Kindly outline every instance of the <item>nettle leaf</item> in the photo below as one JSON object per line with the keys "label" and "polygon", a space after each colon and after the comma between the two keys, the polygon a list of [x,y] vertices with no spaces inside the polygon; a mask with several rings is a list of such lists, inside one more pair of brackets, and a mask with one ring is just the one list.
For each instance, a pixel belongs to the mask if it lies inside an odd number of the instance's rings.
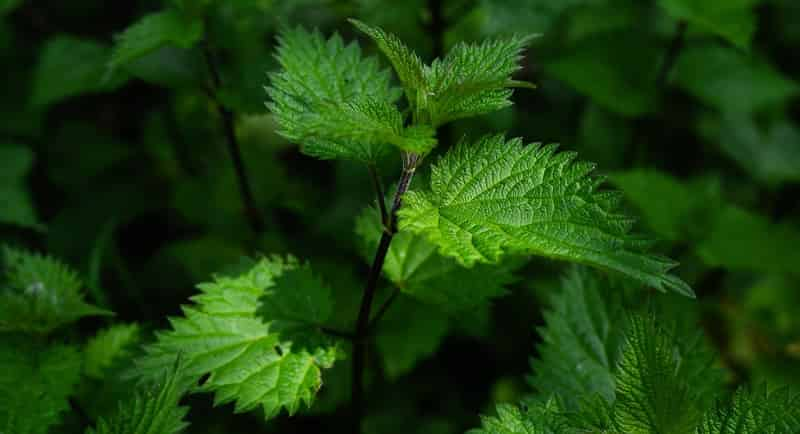
{"label": "nettle leaf", "polygon": [[69,409],[68,397],[72,394],[80,378],[81,368],[81,357],[77,348],[73,346],[54,344],[46,345],[23,335],[15,334],[0,334],[0,432],[18,434],[46,434],[49,428],[57,424],[61,419],[61,415]]}
{"label": "nettle leaf", "polygon": [[528,83],[512,80],[511,76],[521,68],[522,52],[534,36],[514,36],[509,38],[490,40],[477,44],[460,43],[453,47],[443,59],[436,59],[425,72],[428,95],[424,103],[433,125],[437,126],[453,120],[492,112],[512,105],[510,99],[512,87],[536,87]]}
{"label": "nettle leaf", "polygon": [[784,76],[771,65],[755,56],[749,56],[735,49],[716,44],[704,44],[690,46],[682,52],[673,69],[670,80],[702,102],[723,112],[742,113],[751,113],[760,109],[779,106],[800,92],[800,84]]}
{"label": "nettle leaf", "polygon": [[183,431],[189,424],[183,420],[190,408],[177,405],[185,391],[180,382],[181,360],[179,356],[172,369],[168,371],[155,384],[140,387],[131,399],[120,403],[117,412],[111,417],[107,419],[101,417],[98,421],[96,429],[89,428],[86,434],[176,434]]}
{"label": "nettle leaf", "polygon": [[[196,391],[215,393],[215,404],[235,402],[237,412],[248,411],[261,406],[267,419],[277,416],[284,407],[290,415],[298,411],[303,403],[310,406],[322,384],[322,369],[330,368],[340,354],[338,344],[315,329],[316,323],[331,313],[329,290],[317,287],[318,280],[309,276],[310,271],[291,257],[263,259],[247,272],[237,277],[216,277],[213,282],[199,284],[200,294],[191,298],[196,304],[183,307],[184,317],[171,319],[172,330],[159,333],[155,343],[144,348],[147,354],[137,363],[139,374],[152,378],[169,369],[176,354],[180,353],[185,365],[182,370],[187,381],[194,383],[207,375]],[[260,313],[276,316],[264,319],[257,312],[260,300],[265,306]]]}
{"label": "nettle leaf", "polygon": [[416,125],[408,128],[404,128],[404,117],[393,103],[385,101],[378,101],[366,99],[340,104],[322,105],[319,109],[318,116],[310,116],[304,126],[309,137],[316,137],[335,142],[382,143],[390,143],[402,150],[423,154],[434,148],[436,144],[435,131],[432,127],[425,125]]}
{"label": "nettle leaf", "polygon": [[692,290],[685,282],[667,272],[676,266],[674,261],[646,252],[649,243],[630,234],[634,220],[618,211],[618,194],[596,191],[601,179],[589,176],[595,166],[589,162],[573,162],[575,154],[570,152],[556,153],[556,145],[523,144],[520,139],[505,140],[502,135],[485,137],[472,144],[462,141],[433,166],[430,190],[408,192],[404,197],[404,205],[399,212],[399,229],[425,236],[438,247],[441,254],[453,257],[468,268],[478,262],[497,263],[506,253],[533,254],[587,264],[619,272],[662,291],[670,289],[687,296],[693,296]]}
{"label": "nettle leaf", "polygon": [[112,71],[125,66],[165,45],[172,44],[182,48],[189,48],[202,38],[204,30],[203,21],[194,17],[186,16],[175,10],[170,9],[146,15],[126,29],[117,38],[108,66]]}
{"label": "nettle leaf", "polygon": [[124,74],[107,75],[107,65],[111,51],[109,47],[96,41],[78,38],[67,35],[58,35],[48,40],[43,48],[34,74],[31,101],[32,106],[38,108],[46,107],[71,97],[89,93],[109,91],[114,90],[124,83],[127,78]]}
{"label": "nettle leaf", "polygon": [[417,54],[409,48],[396,36],[386,32],[379,28],[370,26],[360,21],[353,19],[348,20],[359,30],[371,38],[382,52],[388,58],[405,90],[406,95],[412,107],[417,107],[420,103],[420,99],[425,99],[426,86],[424,64]]}
{"label": "nettle leaf", "polygon": [[746,49],[750,47],[756,29],[757,21],[754,8],[762,0],[710,0],[706,1],[686,0],[659,0],[659,4],[674,18],[678,20],[684,20],[699,28],[722,37],[738,47]]}
{"label": "nettle leaf", "polygon": [[64,264],[51,257],[5,247],[2,251],[3,257],[3,284],[0,288],[0,331],[19,331],[45,334],[86,316],[99,315],[109,315],[113,313],[84,302],[83,284],[75,272]]}
{"label": "nettle leaf", "polygon": [[[470,268],[465,268],[453,259],[441,256],[437,251],[437,246],[421,236],[408,232],[399,232],[394,236],[385,260],[383,271],[388,279],[404,293],[423,302],[434,305],[447,312],[454,313],[464,312],[485,304],[491,299],[507,294],[505,286],[515,281],[511,266],[498,266],[480,265]],[[383,229],[378,212],[373,208],[369,208],[360,215],[356,223],[356,231],[363,241],[362,253],[366,260],[370,260],[376,249]]]}
{"label": "nettle leaf", "polygon": [[614,409],[615,422],[622,433],[689,433],[695,425],[702,411],[693,399],[689,384],[680,376],[681,360],[680,354],[676,354],[674,338],[658,325],[654,316],[647,317],[633,316],[627,331],[627,341],[617,369],[616,382],[616,401]]}
{"label": "nettle leaf", "polygon": [[26,177],[33,166],[34,154],[28,147],[10,144],[12,145],[0,145],[0,224],[4,223],[29,228],[40,229],[41,227],[34,209],[32,200],[26,186]]}
{"label": "nettle leaf", "polygon": [[506,404],[498,405],[496,409],[497,415],[493,417],[481,417],[482,428],[470,430],[467,434],[553,434],[569,432],[560,409],[554,399],[543,403],[533,403],[516,406]]}
{"label": "nettle leaf", "polygon": [[340,36],[335,35],[326,41],[318,32],[310,33],[301,28],[284,31],[280,36],[276,57],[282,68],[279,72],[270,74],[270,86],[266,89],[271,99],[267,105],[280,127],[278,132],[291,141],[301,143],[303,153],[322,159],[345,159],[369,162],[376,160],[391,149],[386,144],[393,143],[403,148],[421,147],[419,138],[403,130],[403,115],[391,104],[399,98],[399,92],[390,85],[390,73],[382,69],[374,57],[363,58],[357,42],[345,46]]}
{"label": "nettle leaf", "polygon": [[376,345],[380,353],[386,375],[391,379],[395,379],[411,371],[418,363],[434,354],[447,334],[450,330],[450,324],[448,318],[435,308],[406,297],[399,297],[378,324],[376,331]]}
{"label": "nettle leaf", "polygon": [[796,432],[800,431],[800,394],[788,388],[783,388],[771,391],[764,386],[750,390],[742,387],[735,392],[730,402],[719,401],[716,406],[706,414],[700,424],[694,432],[698,434],[774,434]]}
{"label": "nettle leaf", "polygon": [[588,396],[598,395],[608,402],[613,402],[615,395],[615,380],[614,373],[625,337],[627,318],[621,302],[620,288],[612,287],[609,282],[595,277],[587,268],[575,267],[564,277],[559,291],[553,295],[550,309],[544,313],[545,325],[538,329],[542,342],[537,348],[538,358],[530,360],[533,375],[528,378],[529,383],[539,392],[547,396],[557,396],[567,409],[575,411]]}
{"label": "nettle leaf", "polygon": [[97,379],[103,379],[107,370],[113,366],[118,360],[127,358],[132,355],[134,346],[138,344],[141,338],[141,331],[138,323],[130,324],[116,324],[100,331],[87,342],[83,354],[84,358],[83,369],[86,376]]}

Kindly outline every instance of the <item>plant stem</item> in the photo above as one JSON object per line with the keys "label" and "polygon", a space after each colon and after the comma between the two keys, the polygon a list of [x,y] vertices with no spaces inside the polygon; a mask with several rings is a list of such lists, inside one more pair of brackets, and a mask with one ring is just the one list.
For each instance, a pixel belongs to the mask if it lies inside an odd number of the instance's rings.
{"label": "plant stem", "polygon": [[441,58],[444,54],[444,31],[446,27],[446,23],[444,17],[442,0],[428,0],[427,5],[430,15],[431,20],[429,24],[429,30],[431,34],[433,46],[433,56]]}
{"label": "plant stem", "polygon": [[381,236],[377,250],[370,269],[360,305],[353,345],[352,374],[351,402],[352,406],[352,432],[356,434],[360,432],[364,412],[363,385],[363,378],[370,331],[370,313],[378,282],[389,247],[393,237],[397,230],[396,214],[402,205],[402,196],[408,189],[414,174],[418,156],[414,154],[406,154],[404,158],[404,167],[393,201],[388,224]]}
{"label": "plant stem", "polygon": [[239,191],[251,229],[256,233],[261,233],[264,229],[263,218],[255,201],[248,175],[243,160],[239,143],[235,133],[233,113],[221,103],[216,94],[222,87],[221,76],[219,72],[209,45],[204,43],[204,53],[209,72],[212,79],[213,89],[210,93],[213,101],[221,118],[228,151],[234,165]]}
{"label": "plant stem", "polygon": [[396,286],[392,293],[389,297],[381,306],[373,317],[369,324],[370,333],[372,332],[377,325],[377,324],[389,308],[394,302],[400,294],[400,289]]}
{"label": "plant stem", "polygon": [[657,76],[656,86],[660,89],[664,87],[669,73],[674,65],[685,44],[687,28],[688,28],[688,23],[684,20],[678,21],[676,32],[672,39],[665,55],[664,59]]}
{"label": "plant stem", "polygon": [[387,228],[389,224],[389,218],[386,207],[385,200],[385,195],[381,181],[378,173],[376,168],[372,163],[368,166],[370,175],[377,198],[378,203],[380,211],[382,225]]}

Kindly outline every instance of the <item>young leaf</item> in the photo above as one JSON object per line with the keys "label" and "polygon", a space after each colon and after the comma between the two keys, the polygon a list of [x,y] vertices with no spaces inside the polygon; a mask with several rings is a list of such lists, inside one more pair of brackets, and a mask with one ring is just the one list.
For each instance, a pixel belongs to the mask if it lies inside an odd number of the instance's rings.
{"label": "young leaf", "polygon": [[[310,406],[322,383],[321,370],[332,366],[339,353],[338,345],[311,327],[291,330],[298,323],[317,324],[331,311],[325,289],[310,287],[319,283],[311,277],[296,276],[285,281],[305,285],[299,288],[281,285],[281,276],[298,269],[297,260],[275,257],[261,260],[250,270],[239,277],[218,277],[212,282],[199,285],[201,294],[192,297],[195,305],[183,309],[185,318],[171,318],[172,330],[159,333],[157,341],[145,348],[147,355],[138,362],[138,372],[151,379],[169,369],[176,353],[180,353],[185,363],[183,370],[187,382],[196,382],[205,375],[209,375],[198,387],[199,391],[214,392],[217,405],[235,401],[237,412],[248,411],[261,406],[267,419],[277,416],[284,407],[290,415],[298,411],[302,403]],[[259,299],[268,301],[263,313],[277,316],[263,322],[257,313]],[[302,268],[296,272],[307,273],[307,269]]]}
{"label": "young leaf", "polygon": [[42,50],[34,75],[31,105],[37,108],[42,108],[61,101],[70,97],[92,92],[100,92],[113,90],[123,84],[126,79],[125,75],[115,74],[106,80],[107,64],[110,54],[110,48],[96,41],[85,39],[81,39],[66,35],[58,35],[48,40]]}
{"label": "young leaf", "polygon": [[457,119],[488,113],[510,106],[511,87],[534,86],[529,84],[511,79],[512,74],[521,68],[519,64],[522,58],[522,51],[533,37],[514,36],[506,39],[489,40],[478,44],[459,43],[442,59],[436,59],[429,68],[425,70],[425,78],[429,93],[426,104],[433,125],[439,125]]}
{"label": "young leaf", "polygon": [[524,146],[520,139],[505,140],[502,135],[484,137],[474,144],[462,142],[452,149],[433,167],[430,190],[408,192],[400,212],[400,229],[423,235],[439,247],[440,253],[453,257],[466,266],[473,266],[476,262],[495,263],[506,253],[533,254],[587,264],[620,272],[659,290],[671,289],[687,296],[693,296],[691,288],[683,281],[667,272],[676,265],[673,261],[645,252],[648,243],[631,235],[632,218],[617,212],[618,196],[596,191],[600,180],[588,176],[595,166],[584,162],[573,163],[576,154],[567,152],[557,154],[555,145],[542,146],[535,144]]}
{"label": "young leaf", "polygon": [[360,21],[353,19],[348,20],[359,30],[371,38],[389,60],[405,90],[406,95],[413,109],[423,104],[426,92],[426,84],[424,66],[418,55],[409,48],[396,36],[386,32],[379,28],[370,26]]}
{"label": "young leaf", "polygon": [[719,402],[716,407],[706,414],[694,433],[700,434],[774,434],[796,432],[800,432],[800,394],[787,388],[778,389],[770,392],[765,386],[751,390],[741,388],[734,393],[730,403]]}
{"label": "young leaf", "polygon": [[753,9],[761,0],[707,0],[703,1],[689,0],[659,0],[659,4],[673,17],[678,20],[685,20],[701,29],[720,36],[741,48],[748,49],[756,30],[757,19]]}
{"label": "young leaf", "polygon": [[392,104],[399,95],[389,84],[390,76],[388,71],[380,69],[376,59],[362,57],[359,46],[355,43],[346,46],[337,34],[326,41],[318,32],[310,33],[300,28],[284,31],[280,36],[276,55],[282,71],[270,74],[270,85],[266,90],[272,100],[267,105],[280,127],[279,132],[289,140],[300,143],[305,154],[324,159],[346,159],[369,162],[374,161],[390,149],[383,144],[394,142],[403,148],[416,146],[404,134],[401,115]]}
{"label": "young leaf", "polygon": [[183,48],[189,48],[202,38],[204,29],[203,21],[192,17],[182,15],[178,11],[170,9],[146,15],[126,29],[118,37],[111,56],[108,66],[112,71],[125,66],[151,52],[168,44],[173,44]]}
{"label": "young leaf", "polygon": [[0,334],[0,432],[18,434],[46,434],[49,428],[61,421],[61,414],[69,409],[68,397],[72,394],[80,378],[81,366],[81,359],[78,349],[72,346],[54,344],[46,346],[24,335]]}
{"label": "young leaf", "polygon": [[85,316],[100,315],[111,315],[112,313],[89,304],[84,301],[83,285],[75,272],[62,263],[50,257],[5,247],[2,249],[5,285],[0,291],[0,331],[19,331],[46,334],[60,327],[73,322]]}
{"label": "young leaf", "polygon": [[27,147],[19,145],[0,145],[0,225],[2,223],[37,229],[41,227],[35,212],[31,198],[26,186],[26,178],[33,165],[34,154]]}
{"label": "young leaf", "polygon": [[86,434],[176,434],[183,431],[189,424],[183,420],[190,408],[177,405],[185,390],[180,385],[181,359],[178,355],[178,361],[174,362],[173,368],[165,373],[156,384],[140,388],[129,401],[121,402],[115,415],[108,419],[100,418],[95,429],[89,428]]}
{"label": "young leaf", "polygon": [[117,324],[104,329],[99,332],[87,342],[84,352],[84,359],[83,368],[85,375],[92,378],[99,379],[103,379],[105,375],[106,370],[112,366],[116,361],[130,356],[133,352],[131,347],[139,343],[140,337],[140,328],[138,324],[133,323],[131,324]]}
{"label": "young leaf", "polygon": [[[465,268],[452,259],[440,255],[436,252],[437,247],[422,236],[407,232],[401,232],[395,235],[386,257],[383,270],[387,278],[405,293],[425,303],[432,304],[449,313],[463,312],[485,304],[493,298],[504,295],[506,291],[504,287],[515,280],[509,267],[480,265],[470,268]],[[356,223],[356,231],[363,241],[363,255],[368,261],[377,247],[382,229],[380,217],[375,209],[369,208],[360,215]]]}
{"label": "young leaf", "polygon": [[555,434],[567,432],[561,411],[555,401],[551,400],[544,403],[535,403],[526,404],[520,407],[506,404],[497,405],[497,417],[481,417],[482,424],[481,428],[471,430],[466,434]]}
{"label": "young leaf", "polygon": [[537,348],[538,358],[531,360],[533,375],[529,377],[529,383],[539,392],[546,396],[557,396],[568,410],[576,410],[587,396],[598,395],[609,403],[613,403],[615,395],[614,371],[620,356],[627,321],[621,300],[619,288],[612,288],[609,283],[596,277],[587,268],[575,267],[564,277],[559,291],[552,297],[550,309],[544,313],[545,325],[538,330],[543,342]]}
{"label": "young leaf", "polygon": [[309,116],[303,126],[306,130],[306,137],[329,141],[333,143],[351,142],[368,144],[373,143],[387,143],[392,144],[403,150],[423,154],[428,152],[436,145],[435,130],[429,126],[421,125],[404,128],[404,117],[392,103],[385,101],[378,101],[366,99],[361,99],[338,105],[334,104],[321,106],[318,112],[319,116]]}

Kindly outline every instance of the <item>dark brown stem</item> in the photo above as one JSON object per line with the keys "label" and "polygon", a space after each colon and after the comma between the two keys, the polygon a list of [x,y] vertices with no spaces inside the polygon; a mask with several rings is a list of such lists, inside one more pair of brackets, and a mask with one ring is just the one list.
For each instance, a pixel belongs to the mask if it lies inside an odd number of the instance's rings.
{"label": "dark brown stem", "polygon": [[378,282],[389,247],[393,237],[397,230],[396,214],[402,205],[402,196],[408,189],[414,174],[417,161],[417,156],[413,154],[404,155],[404,169],[398,184],[389,216],[389,224],[382,233],[368,276],[361,301],[353,343],[352,376],[351,401],[352,409],[352,432],[356,434],[360,432],[364,412],[363,385],[363,379],[366,357],[368,349],[368,341],[370,329],[370,313]]}
{"label": "dark brown stem", "polygon": [[221,77],[209,45],[205,43],[203,48],[208,69],[211,76],[213,88],[210,94],[222,120],[224,135],[225,135],[228,152],[232,160],[237,179],[239,191],[243,202],[248,220],[252,230],[256,233],[261,233],[264,229],[263,218],[256,203],[241,152],[241,148],[235,133],[233,113],[223,105],[217,96],[217,92],[223,87]]}
{"label": "dark brown stem", "polygon": [[429,30],[432,36],[433,50],[433,54],[435,58],[441,58],[444,54],[444,33],[446,25],[443,8],[442,0],[428,0],[427,4],[431,20],[429,24]]}
{"label": "dark brown stem", "polygon": [[379,175],[375,166],[371,164],[368,166],[370,175],[376,195],[381,217],[381,222],[384,227],[388,227],[389,223],[389,218],[385,202],[385,195],[381,181]]}

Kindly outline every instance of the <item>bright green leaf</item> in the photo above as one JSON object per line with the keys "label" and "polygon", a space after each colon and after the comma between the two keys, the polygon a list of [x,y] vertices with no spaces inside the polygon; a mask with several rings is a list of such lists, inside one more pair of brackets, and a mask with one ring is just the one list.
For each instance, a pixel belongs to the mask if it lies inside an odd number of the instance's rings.
{"label": "bright green leaf", "polygon": [[272,101],[267,104],[280,127],[279,132],[288,139],[301,144],[304,153],[323,159],[347,159],[369,162],[374,161],[391,149],[385,145],[389,140],[381,135],[389,130],[397,143],[403,143],[402,116],[391,104],[400,96],[389,84],[390,74],[380,68],[375,58],[363,58],[356,42],[346,46],[337,34],[326,41],[318,32],[310,33],[300,28],[285,31],[280,35],[277,56],[281,71],[270,74],[270,86],[266,89]]}
{"label": "bright green leaf", "polygon": [[671,289],[685,295],[692,295],[691,287],[668,271],[675,266],[674,261],[645,252],[649,243],[630,234],[633,220],[617,211],[619,195],[596,191],[601,180],[589,176],[595,165],[584,162],[574,162],[575,153],[556,153],[556,146],[524,145],[520,139],[506,140],[500,135],[484,137],[476,143],[461,143],[449,151],[432,169],[430,190],[408,192],[404,197],[404,205],[400,212],[400,229],[423,235],[439,247],[440,254],[453,257],[466,266],[473,266],[476,262],[495,263],[506,253],[533,254],[587,264],[619,272],[660,290]]}
{"label": "bright green leaf", "polygon": [[[299,288],[279,285],[284,274],[298,268],[297,260],[275,257],[270,259],[263,259],[247,272],[237,277],[218,277],[212,282],[198,285],[201,293],[193,297],[194,305],[183,307],[184,317],[171,319],[172,330],[160,333],[156,342],[146,347],[147,355],[138,362],[138,371],[146,377],[152,378],[168,370],[176,354],[180,353],[185,363],[183,370],[187,382],[196,383],[202,376],[209,375],[198,387],[199,391],[214,392],[216,404],[235,402],[237,412],[248,411],[261,406],[267,419],[277,416],[284,407],[290,415],[296,413],[304,402],[309,407],[322,384],[322,369],[331,367],[340,353],[337,344],[319,333],[306,333],[301,341],[296,343],[289,339],[297,334],[286,336],[280,329],[286,330],[288,316],[303,315],[315,312],[321,316],[310,320],[297,316],[298,321],[317,321],[330,309],[325,307],[326,300],[312,300],[307,303],[291,294]],[[263,313],[281,314],[264,322],[257,312],[259,299],[274,297],[279,299]],[[296,276],[287,280],[309,285],[317,281],[306,276]],[[304,294],[324,294],[325,291],[306,287]],[[290,305],[293,311],[285,312]]]}

